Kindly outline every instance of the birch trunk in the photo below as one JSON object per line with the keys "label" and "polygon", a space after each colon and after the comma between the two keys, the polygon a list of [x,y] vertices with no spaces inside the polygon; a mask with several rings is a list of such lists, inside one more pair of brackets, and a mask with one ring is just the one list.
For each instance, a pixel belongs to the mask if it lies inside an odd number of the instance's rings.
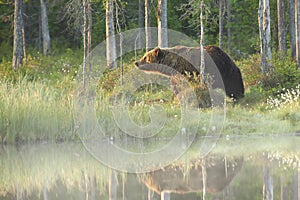
{"label": "birch trunk", "polygon": [[259,4],[258,17],[259,24],[260,40],[261,56],[261,65],[262,73],[265,74],[266,74],[267,70],[266,69],[266,60],[265,43],[265,33],[263,27],[263,0],[259,0]]}
{"label": "birch trunk", "polygon": [[91,53],[90,55],[91,50],[92,34],[92,18],[91,5],[90,0],[87,0],[87,13],[88,21],[87,30],[88,28],[87,33],[87,57],[88,71],[88,75],[89,77],[92,73],[91,59]]}
{"label": "birch trunk", "polygon": [[150,23],[151,19],[150,10],[150,0],[145,0],[145,26],[146,42],[146,51],[148,51],[151,47],[151,42],[152,44],[151,38]]}
{"label": "birch trunk", "polygon": [[15,0],[14,17],[14,32],[13,49],[12,68],[15,69],[20,68],[22,64],[23,54],[23,45],[22,28],[23,24],[22,7],[22,0]]}
{"label": "birch trunk", "polygon": [[142,30],[144,25],[143,22],[144,21],[143,18],[144,13],[143,11],[144,7],[144,3],[143,0],[139,0],[139,9],[138,22],[139,34],[137,44],[137,48],[140,49],[142,48],[142,33],[141,29]]}
{"label": "birch trunk", "polygon": [[158,0],[158,10],[157,15],[158,33],[158,46],[162,48],[167,47],[168,45],[167,25],[167,0]]}
{"label": "birch trunk", "polygon": [[200,47],[201,53],[200,58],[201,56],[200,71],[201,83],[204,84],[204,72],[205,68],[204,51],[204,21],[203,17],[204,7],[204,0],[201,0],[200,9]]}
{"label": "birch trunk", "polygon": [[85,91],[86,85],[86,73],[87,57],[88,52],[87,47],[87,37],[86,39],[87,33],[87,3],[86,1],[88,0],[83,0],[83,29],[82,33],[83,37],[83,46],[84,51],[83,60],[83,87]]}
{"label": "birch trunk", "polygon": [[106,3],[106,46],[107,64],[107,68],[115,68],[116,66],[116,61],[115,63],[116,55],[116,43],[114,33],[115,35],[114,20],[114,4],[113,0],[107,0]]}
{"label": "birch trunk", "polygon": [[223,46],[223,12],[224,4],[224,0],[219,0],[219,46],[222,50]]}
{"label": "birch trunk", "polygon": [[43,53],[44,55],[48,55],[50,52],[50,36],[49,31],[48,20],[46,4],[44,0],[40,0],[41,8],[41,27],[42,35]]}
{"label": "birch trunk", "polygon": [[230,29],[231,23],[231,0],[227,0],[227,16],[228,22],[227,22],[229,25],[227,29],[227,48],[230,55],[231,47],[231,27]]}
{"label": "birch trunk", "polygon": [[264,4],[263,5],[264,7],[263,12],[264,18],[263,23],[265,35],[265,44],[267,59],[267,63],[266,68],[267,66],[267,72],[270,73],[271,67],[272,67],[269,61],[272,59],[271,41],[271,32],[270,21],[271,23],[270,15],[270,11],[269,0],[264,0]]}

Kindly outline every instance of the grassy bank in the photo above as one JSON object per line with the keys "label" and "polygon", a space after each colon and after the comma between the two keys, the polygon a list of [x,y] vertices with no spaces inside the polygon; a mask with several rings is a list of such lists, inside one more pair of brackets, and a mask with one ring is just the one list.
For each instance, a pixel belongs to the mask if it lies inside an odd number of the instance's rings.
{"label": "grassy bank", "polygon": [[[104,136],[119,136],[120,128],[114,117],[111,99],[118,89],[118,83],[120,75],[120,70],[105,72],[101,79],[95,92],[95,99],[91,112],[83,106],[82,101],[77,98],[78,93],[77,86],[82,84],[74,80],[81,66],[80,52],[74,52],[70,50],[62,54],[58,54],[51,57],[44,57],[38,54],[31,56],[26,65],[18,71],[11,70],[9,62],[2,62],[0,68],[0,135],[3,143],[14,143],[49,140],[54,141],[80,140],[80,131],[94,131],[96,126]],[[221,135],[260,135],[294,133],[300,132],[300,94],[299,87],[300,73],[295,68],[295,64],[288,59],[280,61],[274,58],[273,65],[275,69],[273,76],[263,77],[259,69],[259,60],[256,55],[248,59],[236,62],[242,71],[246,87],[246,96],[237,103],[228,101],[226,107],[226,118]],[[130,99],[131,103],[127,113],[137,125],[144,127],[151,122],[149,111],[153,105],[159,105],[164,109],[167,119],[162,130],[155,137],[172,137],[181,127],[181,106],[169,89],[153,84],[148,84],[137,90]],[[200,109],[199,113],[194,113],[200,118],[188,119],[190,124],[199,124],[198,135],[205,135],[211,124],[212,109]],[[125,61],[125,73],[133,67],[133,61],[131,57]],[[94,110],[98,119],[93,119]],[[85,126],[82,125],[82,118],[85,118]]]}

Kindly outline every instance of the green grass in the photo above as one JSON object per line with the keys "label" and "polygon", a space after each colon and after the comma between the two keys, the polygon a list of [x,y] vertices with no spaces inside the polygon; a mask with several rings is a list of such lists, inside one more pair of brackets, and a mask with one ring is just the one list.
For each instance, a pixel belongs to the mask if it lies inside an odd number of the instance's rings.
{"label": "green grass", "polygon": [[[80,139],[83,131],[92,134],[94,130],[99,130],[105,136],[123,137],[114,118],[112,101],[117,94],[122,96],[124,89],[119,86],[120,74],[120,69],[105,72],[100,80],[93,80],[97,86],[96,92],[89,91],[95,98],[91,108],[85,105],[92,103],[79,92],[82,83],[75,81],[76,74],[80,74],[81,59],[79,55],[80,51],[67,50],[63,54],[46,57],[34,52],[29,56],[27,64],[17,72],[10,69],[10,62],[0,63],[0,135],[2,142],[11,143],[17,143],[46,140],[53,141],[67,141]],[[268,79],[263,79],[258,69],[258,59],[254,56],[246,60],[237,62],[241,68],[246,87],[246,96],[237,103],[227,102],[226,109],[226,117],[222,131],[222,135],[263,135],[293,133],[300,132],[300,107],[299,98],[300,94],[299,87],[295,81],[299,75],[291,69],[292,65],[288,59],[281,61],[274,59],[274,66],[278,69],[274,75],[276,80],[280,78],[279,82],[275,84]],[[153,105],[160,106],[164,109],[167,120],[163,128],[154,137],[173,137],[182,127],[182,116],[180,104],[170,89],[156,84],[147,84],[129,95],[130,105],[125,113],[138,126],[147,126],[151,121],[149,113]],[[199,123],[198,135],[205,135],[212,125],[211,119],[212,109],[206,107],[192,114],[185,126],[194,126]],[[125,74],[133,68],[132,58],[125,58]],[[285,65],[289,65],[285,77],[279,77],[281,71]],[[128,98],[126,92],[123,97],[118,99],[124,101]],[[222,118],[217,123],[222,124]],[[97,118],[93,115],[95,111]],[[121,121],[126,124],[126,120]]]}
{"label": "green grass", "polygon": [[18,85],[14,85],[7,83],[0,85],[0,118],[1,122],[0,127],[2,139],[8,142],[43,140],[66,140],[74,138],[75,134],[73,133],[72,108],[73,100],[71,95],[72,94],[61,89],[58,89],[52,86],[48,86],[46,83],[36,82],[30,82],[26,80],[22,80]]}

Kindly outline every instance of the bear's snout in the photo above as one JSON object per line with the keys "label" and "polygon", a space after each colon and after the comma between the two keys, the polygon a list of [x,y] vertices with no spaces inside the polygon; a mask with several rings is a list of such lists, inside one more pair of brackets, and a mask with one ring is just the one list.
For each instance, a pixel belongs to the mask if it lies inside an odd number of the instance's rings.
{"label": "bear's snout", "polygon": [[138,67],[139,66],[139,62],[137,60],[134,64],[136,64],[134,65]]}

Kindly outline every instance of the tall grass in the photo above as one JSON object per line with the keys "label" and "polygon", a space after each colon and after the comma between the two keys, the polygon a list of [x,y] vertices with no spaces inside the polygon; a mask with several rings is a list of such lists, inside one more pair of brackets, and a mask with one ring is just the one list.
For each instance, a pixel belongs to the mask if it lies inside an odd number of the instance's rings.
{"label": "tall grass", "polygon": [[[39,54],[32,54],[27,63],[19,72],[11,70],[9,62],[0,64],[0,142],[13,143],[42,140],[59,141],[77,140],[83,130],[91,132],[96,130],[106,136],[119,136],[122,132],[115,120],[112,111],[113,105],[111,101],[114,94],[119,92],[120,71],[106,71],[99,80],[95,80],[93,92],[93,107],[85,107],[89,98],[80,98],[78,101],[76,92],[80,91],[74,87],[74,78],[78,73],[81,61],[80,54],[68,49],[64,54],[51,57],[44,57]],[[294,65],[288,58],[283,60],[274,59],[272,64],[274,65],[274,79],[264,79],[261,75],[258,56],[253,56],[237,63],[242,72],[246,88],[246,96],[235,105],[227,105],[226,112],[226,118],[222,133],[228,135],[276,134],[300,132],[300,122],[299,87],[295,85],[299,78],[299,72],[295,70]],[[155,137],[172,137],[180,129],[182,113],[178,100],[170,89],[154,84],[148,84],[136,90],[131,99],[130,108],[124,111],[137,126],[146,126],[151,122],[149,111],[153,105],[159,105],[165,110],[167,118],[164,128]],[[187,124],[199,124],[198,135],[206,135],[213,110],[209,109],[199,109],[200,114],[198,119],[196,112]],[[125,65],[125,73],[132,70],[132,57]],[[196,83],[192,85],[195,90],[199,89]],[[96,113],[96,120],[93,114]]]}
{"label": "tall grass", "polygon": [[31,82],[24,79],[18,84],[11,84],[7,82],[0,85],[0,133],[3,141],[10,143],[17,141],[42,140],[65,140],[75,137],[73,130],[72,105],[73,106],[72,94],[61,89],[59,89],[49,85],[45,82]]}
{"label": "tall grass", "polygon": [[[11,143],[16,143],[32,141],[68,141],[75,140],[89,133],[101,133],[105,136],[122,136],[122,127],[119,127],[114,117],[112,110],[111,96],[102,90],[96,91],[96,97],[92,106],[86,107],[81,105],[74,96],[74,89],[65,89],[61,86],[48,85],[47,82],[37,81],[28,81],[24,79],[17,84],[12,84],[5,82],[0,85],[0,134],[2,142]],[[275,98],[257,106],[256,108],[239,105],[227,105],[226,112],[226,118],[222,132],[227,135],[278,134],[300,132],[300,116],[299,112],[300,108],[297,89],[291,90],[281,97],[281,100]],[[172,137],[177,133],[181,126],[181,107],[175,102],[159,102],[166,113],[167,120],[162,130],[157,133],[154,137]],[[149,117],[150,103],[146,101],[139,101],[137,97],[131,104],[128,110],[124,110],[131,120],[138,126],[146,126],[151,122]],[[209,127],[212,114],[212,110],[208,109],[201,109],[199,115],[196,113],[190,115],[194,118],[189,120],[188,124],[192,126],[199,124],[198,135],[205,135]],[[274,102],[282,102],[280,107]],[[277,105],[277,108],[271,108],[270,105]],[[286,98],[290,99],[288,104]],[[156,98],[163,98],[161,95]],[[295,95],[291,97],[294,91]],[[154,105],[158,102],[154,101]]]}

